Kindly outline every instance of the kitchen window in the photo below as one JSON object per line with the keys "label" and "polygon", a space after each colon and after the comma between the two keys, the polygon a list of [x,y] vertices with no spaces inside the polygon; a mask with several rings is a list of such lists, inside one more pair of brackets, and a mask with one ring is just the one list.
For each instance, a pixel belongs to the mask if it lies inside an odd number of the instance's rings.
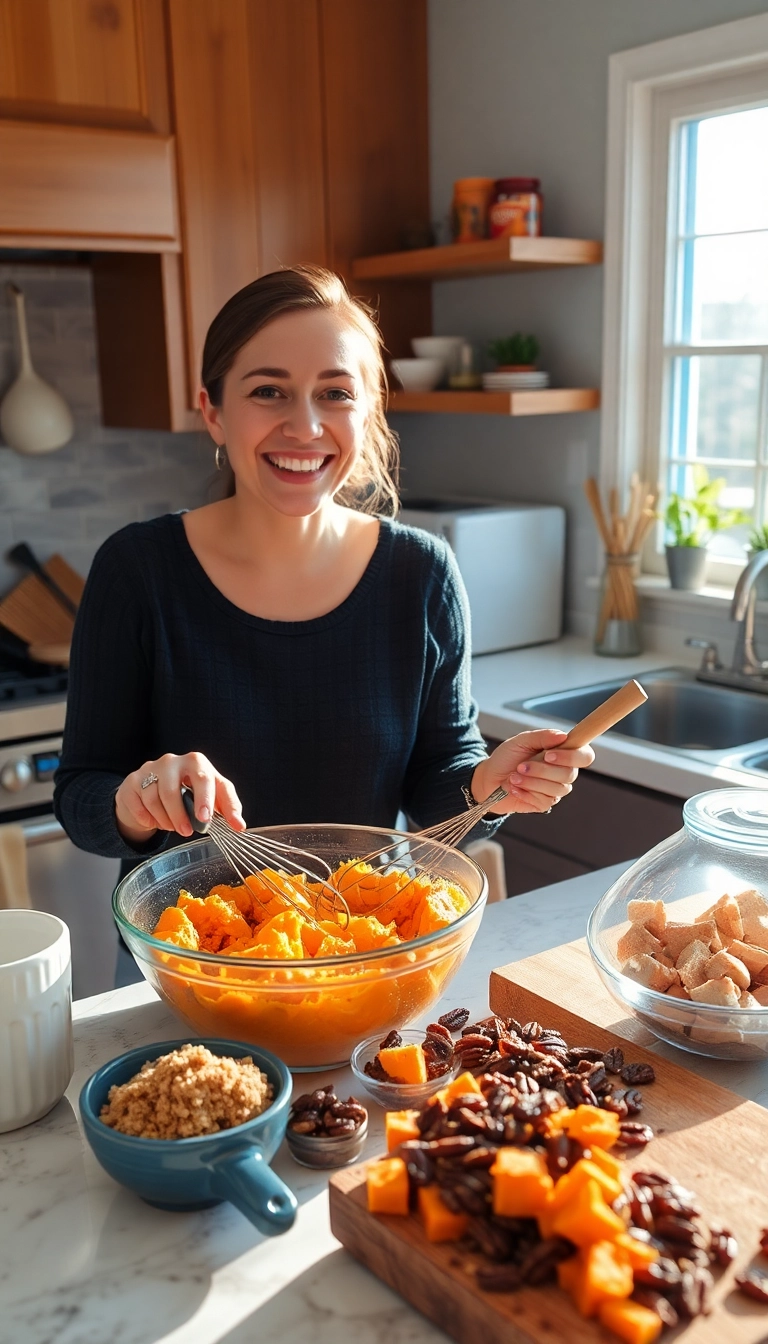
{"label": "kitchen window", "polygon": [[[604,345],[602,475],[604,484],[625,485],[633,470],[659,482],[664,494],[690,491],[696,462],[727,482],[722,503],[750,511],[756,523],[768,522],[768,16],[759,16],[618,54],[610,62]],[[709,581],[731,586],[745,562],[746,526],[717,535],[710,546]],[[664,573],[664,530],[661,524],[650,537],[642,563],[645,571]]]}

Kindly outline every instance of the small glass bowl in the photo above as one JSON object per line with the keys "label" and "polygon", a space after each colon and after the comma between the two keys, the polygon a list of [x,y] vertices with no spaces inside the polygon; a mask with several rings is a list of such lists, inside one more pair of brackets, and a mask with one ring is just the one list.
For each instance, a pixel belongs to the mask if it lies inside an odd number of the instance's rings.
{"label": "small glass bowl", "polygon": [[[389,1110],[417,1109],[434,1093],[457,1076],[459,1065],[456,1061],[441,1075],[424,1083],[407,1084],[376,1080],[364,1072],[364,1065],[373,1060],[381,1047],[381,1034],[361,1041],[353,1051],[350,1063],[356,1079],[370,1096],[383,1108]],[[424,1030],[399,1030],[404,1044],[422,1044],[424,1040]]]}
{"label": "small glass bowl", "polygon": [[301,1134],[287,1128],[285,1134],[286,1141],[292,1156],[296,1162],[303,1166],[319,1169],[329,1169],[348,1165],[357,1160],[361,1153],[368,1133],[368,1115],[354,1133],[335,1136]]}

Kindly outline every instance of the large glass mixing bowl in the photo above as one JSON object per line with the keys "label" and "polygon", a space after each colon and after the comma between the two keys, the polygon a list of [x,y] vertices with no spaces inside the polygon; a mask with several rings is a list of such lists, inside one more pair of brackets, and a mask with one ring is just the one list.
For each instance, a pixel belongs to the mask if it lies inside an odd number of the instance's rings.
{"label": "large glass mixing bowl", "polygon": [[665,901],[668,920],[690,925],[726,893],[733,895],[754,888],[768,898],[768,791],[745,788],[728,788],[699,794],[686,801],[683,810],[684,827],[637,860],[609,889],[592,912],[586,933],[589,949],[599,975],[615,999],[661,1039],[687,1051],[716,1058],[765,1060],[768,1055],[768,1007],[753,1008],[727,1007],[673,997],[650,988],[623,974],[616,943],[629,928],[628,909],[629,901]]}
{"label": "large glass mixing bowl", "polygon": [[146,979],[173,1010],[200,1035],[214,1035],[262,1046],[281,1057],[292,1069],[316,1069],[347,1064],[354,1047],[362,1038],[405,1025],[427,1009],[440,995],[464,959],[479,926],[487,895],[487,879],[478,866],[462,852],[395,831],[332,824],[266,828],[259,833],[318,855],[333,870],[341,863],[388,847],[392,850],[373,861],[375,867],[423,865],[432,877],[459,885],[471,902],[470,908],[449,926],[399,946],[342,956],[292,961],[264,960],[182,950],[151,935],[162,910],[176,903],[181,888],[202,897],[216,884],[238,880],[210,838],[196,840],[147,860],[120,882],[113,895],[113,911],[119,928]]}

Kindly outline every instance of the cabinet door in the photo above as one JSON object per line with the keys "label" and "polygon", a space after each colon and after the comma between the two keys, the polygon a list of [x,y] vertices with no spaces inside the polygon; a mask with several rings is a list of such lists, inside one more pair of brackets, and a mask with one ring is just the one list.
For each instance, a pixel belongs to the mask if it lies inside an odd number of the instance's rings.
{"label": "cabinet door", "polygon": [[328,264],[326,213],[319,13],[318,0],[249,0],[249,13],[253,131],[258,167],[260,272],[303,263]]}
{"label": "cabinet door", "polygon": [[169,0],[170,41],[173,75],[173,111],[176,131],[188,339],[189,383],[193,405],[197,405],[202,349],[208,325],[226,300],[259,274],[257,166],[253,137],[248,0]]}
{"label": "cabinet door", "polygon": [[[377,3],[362,3],[358,0],[320,0],[324,93],[330,266],[349,278],[353,257],[400,250],[403,230],[410,224],[429,221],[429,205],[426,6],[423,0],[381,0]],[[380,302],[382,324],[391,354],[410,354],[409,337],[431,331],[431,287],[419,282],[367,286],[356,281],[354,290]]]}
{"label": "cabinet door", "polygon": [[163,11],[162,0],[0,0],[0,116],[154,130],[164,133],[169,131]]}

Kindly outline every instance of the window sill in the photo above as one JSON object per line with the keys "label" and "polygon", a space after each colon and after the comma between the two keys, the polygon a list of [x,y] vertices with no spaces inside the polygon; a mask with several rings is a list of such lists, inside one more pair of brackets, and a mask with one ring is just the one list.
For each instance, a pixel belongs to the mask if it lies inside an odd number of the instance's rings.
{"label": "window sill", "polygon": [[[710,609],[723,613],[729,609],[734,590],[732,586],[724,585],[708,585],[697,591],[686,591],[671,588],[667,577],[645,573],[635,580],[635,587],[641,597],[685,608],[701,610]],[[592,577],[587,580],[587,587],[594,590],[600,587],[602,580],[596,577]],[[768,602],[758,602],[758,611],[768,611]]]}

